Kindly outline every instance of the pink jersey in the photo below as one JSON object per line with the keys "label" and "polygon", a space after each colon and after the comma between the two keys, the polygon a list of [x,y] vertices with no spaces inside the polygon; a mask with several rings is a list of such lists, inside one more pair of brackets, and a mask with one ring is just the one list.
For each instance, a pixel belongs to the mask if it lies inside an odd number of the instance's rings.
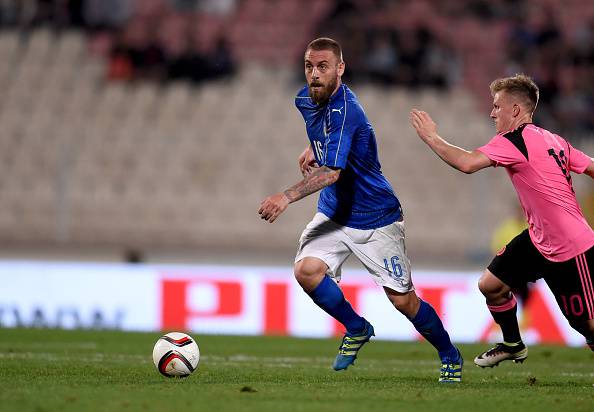
{"label": "pink jersey", "polygon": [[551,261],[559,262],[568,260],[590,249],[594,244],[594,232],[587,223],[579,206],[573,189],[570,171],[582,174],[593,159],[571,146],[565,139],[533,124],[525,124],[512,131],[494,136],[489,143],[477,149],[482,152],[498,166],[504,166],[512,181],[529,224],[529,233],[533,243],[545,258]]}

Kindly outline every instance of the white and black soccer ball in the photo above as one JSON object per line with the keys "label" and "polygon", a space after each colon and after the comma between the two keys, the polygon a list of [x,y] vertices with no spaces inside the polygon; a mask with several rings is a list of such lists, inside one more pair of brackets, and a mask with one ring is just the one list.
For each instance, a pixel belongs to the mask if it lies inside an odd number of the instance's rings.
{"label": "white and black soccer ball", "polygon": [[184,377],[188,376],[194,372],[198,365],[200,357],[200,352],[196,341],[190,336],[184,333],[178,332],[170,332],[159,338],[154,347],[153,352],[153,357],[154,365],[161,374],[168,377]]}

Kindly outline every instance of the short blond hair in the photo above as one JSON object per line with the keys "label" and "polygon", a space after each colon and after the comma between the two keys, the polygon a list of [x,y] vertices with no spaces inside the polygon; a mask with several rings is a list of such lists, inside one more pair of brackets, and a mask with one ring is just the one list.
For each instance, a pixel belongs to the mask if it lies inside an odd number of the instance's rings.
{"label": "short blond hair", "polygon": [[538,103],[539,97],[539,89],[533,79],[524,74],[517,74],[513,76],[497,79],[490,84],[490,91],[493,96],[498,92],[503,91],[513,95],[521,100],[530,113],[533,113]]}

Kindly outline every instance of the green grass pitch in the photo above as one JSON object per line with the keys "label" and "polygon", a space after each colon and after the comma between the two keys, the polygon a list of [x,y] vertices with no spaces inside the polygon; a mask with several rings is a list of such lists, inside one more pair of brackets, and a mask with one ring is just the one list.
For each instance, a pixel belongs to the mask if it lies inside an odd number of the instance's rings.
{"label": "green grass pitch", "polygon": [[524,365],[505,363],[494,369],[479,369],[472,364],[472,359],[486,345],[460,345],[466,361],[462,384],[438,384],[438,362],[432,347],[426,342],[408,343],[373,340],[362,349],[356,364],[347,371],[333,372],[331,365],[340,339],[301,339],[281,337],[249,337],[194,335],[201,349],[201,361],[194,375],[184,379],[163,378],[154,368],[151,357],[153,345],[160,333],[0,329],[0,411],[176,411],[319,411],[458,411],[540,411],[594,411],[594,354],[585,348],[533,346]]}

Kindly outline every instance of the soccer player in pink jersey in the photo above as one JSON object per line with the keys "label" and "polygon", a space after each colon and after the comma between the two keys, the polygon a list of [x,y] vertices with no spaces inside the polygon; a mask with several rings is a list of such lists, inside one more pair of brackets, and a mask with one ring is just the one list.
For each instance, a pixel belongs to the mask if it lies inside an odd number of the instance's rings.
{"label": "soccer player in pink jersey", "polygon": [[421,139],[447,164],[465,173],[469,174],[490,166],[505,168],[517,193],[528,223],[528,228],[508,243],[494,258],[479,280],[479,288],[495,321],[501,328],[504,341],[476,357],[474,363],[482,367],[493,367],[506,360],[523,363],[529,351],[521,339],[516,313],[517,305],[510,288],[543,278],[553,293],[560,308],[572,327],[585,337],[589,347],[594,351],[594,282],[590,266],[594,264],[594,232],[587,223],[579,206],[572,186],[571,173],[585,173],[594,179],[594,161],[561,137],[531,123],[538,100],[539,92],[537,85],[527,75],[519,74],[514,76],[495,80],[490,86],[493,99],[493,108],[490,115],[494,121],[497,133],[487,144],[472,151],[452,145],[438,135],[436,124],[426,112],[414,109],[410,115],[412,125]]}

